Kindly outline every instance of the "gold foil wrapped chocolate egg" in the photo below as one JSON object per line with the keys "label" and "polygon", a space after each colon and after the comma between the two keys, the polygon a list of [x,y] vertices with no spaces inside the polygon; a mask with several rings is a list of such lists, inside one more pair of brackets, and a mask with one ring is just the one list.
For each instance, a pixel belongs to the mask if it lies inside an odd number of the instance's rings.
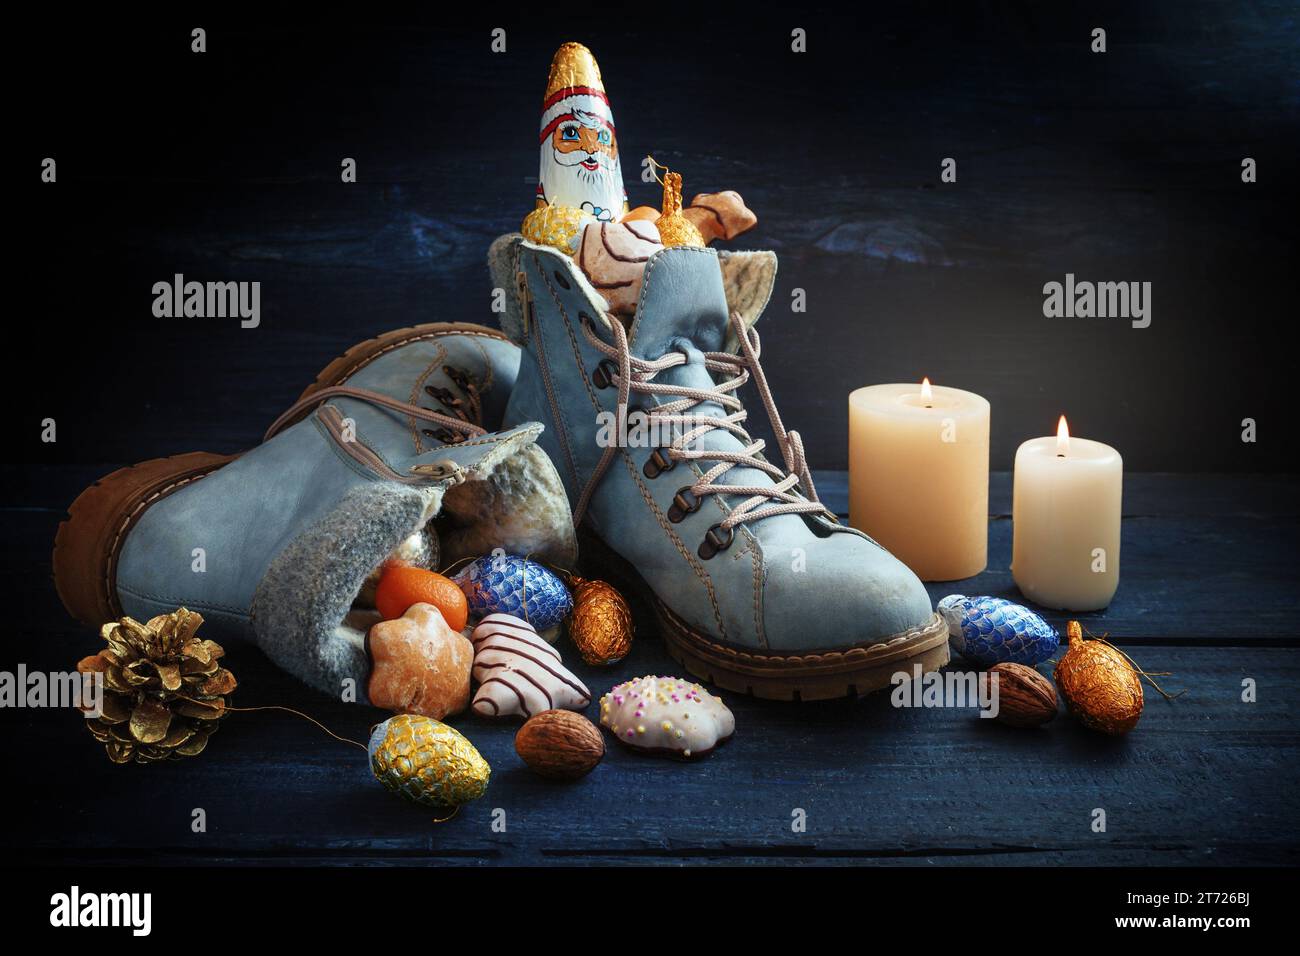
{"label": "gold foil wrapped chocolate egg", "polygon": [[524,238],[531,242],[552,247],[569,255],[574,255],[586,224],[596,221],[595,217],[584,211],[573,207],[549,205],[541,205],[527,215],[520,229]]}
{"label": "gold foil wrapped chocolate egg", "polygon": [[449,726],[431,718],[412,714],[404,714],[390,718],[377,726],[371,735],[368,748],[372,772],[387,789],[421,805],[442,809],[454,807],[482,796],[488,785],[491,770],[488,764],[468,739]]}
{"label": "gold foil wrapped chocolate egg", "polygon": [[1138,722],[1143,709],[1144,697],[1139,675],[1121,652],[1102,640],[1085,640],[1079,622],[1071,621],[1068,626],[1069,649],[1057,664],[1054,673],[1055,681],[1070,710],[1085,726],[1105,734],[1122,735],[1132,730]]}
{"label": "gold foil wrapped chocolate egg", "polygon": [[574,604],[568,623],[570,636],[585,662],[590,665],[601,666],[612,664],[624,658],[630,650],[634,631],[631,611],[625,599],[615,588],[603,581],[582,579],[572,575],[569,582]]}

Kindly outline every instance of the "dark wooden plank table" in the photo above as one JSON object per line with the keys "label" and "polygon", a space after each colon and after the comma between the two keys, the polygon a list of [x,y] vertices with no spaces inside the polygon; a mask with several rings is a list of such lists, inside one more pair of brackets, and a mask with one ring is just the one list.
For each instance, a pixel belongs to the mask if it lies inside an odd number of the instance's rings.
{"label": "dark wooden plank table", "polygon": [[[48,863],[498,864],[731,862],[1133,864],[1295,864],[1300,858],[1300,735],[1294,698],[1300,679],[1295,612],[1298,479],[1137,474],[1127,478],[1121,588],[1110,610],[1083,618],[1093,632],[1107,631],[1149,670],[1173,672],[1166,685],[1187,692],[1172,704],[1149,691],[1143,720],[1130,736],[1115,740],[1093,735],[1064,716],[1042,731],[1017,731],[977,717],[973,710],[893,708],[884,693],[863,700],[791,705],[725,695],[739,723],[736,739],[703,762],[687,765],[639,757],[614,745],[593,775],[573,785],[553,785],[531,775],[512,752],[513,727],[462,716],[454,721],[495,768],[488,794],[445,824],[385,793],[370,776],[364,756],[294,716],[273,712],[232,715],[201,758],[164,765],[116,767],[108,762],[71,712],[42,710],[0,710],[14,780],[0,836],[10,857]],[[97,636],[67,619],[52,590],[48,550],[65,501],[105,468],[65,467],[10,471],[3,573],[16,596],[1,666],[64,670],[98,645]],[[236,705],[282,704],[304,710],[344,736],[362,740],[381,712],[337,703],[303,688],[250,647],[232,646],[228,662],[241,680]],[[1011,594],[1007,475],[993,480],[990,570],[974,581],[930,587],[935,599],[951,592]],[[561,648],[595,693],[637,673],[675,673],[645,609],[637,603],[638,637],[629,660],[607,671],[585,668],[563,638]],[[844,475],[821,473],[823,497],[843,511]],[[1241,701],[1245,678],[1257,683],[1258,702]],[[206,811],[207,832],[190,830],[195,808]],[[1091,829],[1095,808],[1107,811],[1106,832]],[[806,811],[806,833],[791,830],[796,810]]]}
{"label": "dark wooden plank table", "polygon": [[[814,462],[845,466],[846,392],[865,383],[930,378],[977,391],[994,404],[993,468],[1009,468],[1016,445],[1067,412],[1076,431],[1120,447],[1127,465],[1122,583],[1113,607],[1085,620],[1186,693],[1174,704],[1152,693],[1139,729],[1121,741],[1095,737],[1063,718],[1041,733],[1019,733],[957,710],[894,710],[886,697],[794,707],[726,695],[739,720],[734,742],[690,767],[638,758],[616,747],[587,781],[559,787],[535,779],[512,754],[513,728],[457,719],[495,768],[488,795],[442,826],[381,790],[359,753],[284,713],[233,714],[202,758],[159,767],[112,767],[70,713],[0,709],[10,775],[0,841],[9,856],[46,862],[525,863],[767,861],[1106,864],[1297,862],[1298,478],[1277,476],[1293,453],[1272,411],[1294,363],[1283,321],[1293,302],[1300,130],[1294,10],[1283,0],[1178,2],[1140,4],[869,4],[852,23],[834,9],[799,9],[812,52],[791,56],[787,8],[683,11],[681,37],[726,36],[701,57],[683,42],[680,69],[667,69],[661,17],[509,17],[509,55],[495,55],[474,12],[384,23],[310,18],[211,21],[209,53],[189,53],[189,13],[104,21],[70,35],[57,8],[33,10],[18,32],[48,81],[13,106],[24,156],[58,156],[58,187],[18,176],[19,275],[41,301],[9,326],[11,352],[43,387],[14,389],[10,456],[0,468],[1,568],[8,628],[0,668],[66,669],[98,646],[98,636],[66,618],[50,583],[49,549],[64,508],[86,484],[123,463],[197,448],[228,453],[248,446],[326,362],[360,339],[418,321],[493,321],[483,251],[531,205],[539,84],[557,42],[581,38],[596,50],[614,99],[634,203],[657,201],[656,188],[635,180],[633,158],[649,153],[685,172],[689,192],[739,188],[761,221],[739,246],[779,252],[777,290],[760,326],[767,372],[786,421],[801,430]],[[1045,320],[1042,284],[1070,272],[1089,279],[1150,280],[1156,289],[1153,326]],[[149,313],[151,284],[175,275],[264,284],[262,326],[158,319]],[[312,695],[251,648],[231,647],[240,705],[287,704],[358,740],[381,714]],[[1008,476],[993,480],[990,569],[977,580],[930,589],[1012,595]],[[596,693],[635,673],[675,671],[640,605],[640,635],[630,660],[607,672],[575,667]],[[843,511],[844,474],[820,474],[823,497]],[[1098,22],[1110,29],[1111,52],[1094,57],[1084,39]],[[938,183],[939,158],[960,158],[960,184]],[[1243,185],[1238,164],[1248,154],[1260,162],[1259,183]],[[338,183],[340,157],[358,158],[360,182]],[[1239,440],[1244,416],[1260,418],[1260,442]],[[29,424],[56,418],[55,446]],[[808,314],[790,312],[793,290],[807,292]],[[1258,703],[1241,702],[1243,679],[1257,681]],[[207,833],[191,832],[193,809],[207,811]],[[807,832],[791,832],[793,810],[807,811]],[[1105,834],[1090,828],[1096,807],[1109,815]]]}

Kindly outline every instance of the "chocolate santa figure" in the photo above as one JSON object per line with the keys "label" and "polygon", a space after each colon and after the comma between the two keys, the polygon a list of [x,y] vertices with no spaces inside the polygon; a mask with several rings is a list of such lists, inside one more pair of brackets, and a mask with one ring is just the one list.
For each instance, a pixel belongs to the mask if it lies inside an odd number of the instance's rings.
{"label": "chocolate santa figure", "polygon": [[566,42],[557,51],[551,64],[542,110],[539,139],[540,165],[535,209],[525,218],[520,231],[528,241],[550,246],[578,258],[581,267],[615,313],[630,315],[635,307],[646,261],[665,245],[704,244],[718,238],[729,239],[753,226],[756,220],[735,191],[698,195],[689,208],[681,210],[681,175],[671,174],[664,179],[664,208],[643,206],[629,211],[622,176],[618,141],[613,115],[596,60],[589,49],[577,42]]}
{"label": "chocolate santa figure", "polygon": [[552,61],[541,117],[539,182],[537,196],[539,204],[576,207],[603,222],[613,221],[626,209],[626,203],[614,120],[596,61],[590,51],[579,43],[569,42],[560,47]]}
{"label": "chocolate santa figure", "polygon": [[581,231],[589,222],[615,222],[627,210],[613,115],[594,55],[582,44],[571,42],[563,44],[553,57],[542,109],[539,142],[540,162],[536,209],[526,218],[521,232],[530,240],[554,246],[571,254],[576,248]]}

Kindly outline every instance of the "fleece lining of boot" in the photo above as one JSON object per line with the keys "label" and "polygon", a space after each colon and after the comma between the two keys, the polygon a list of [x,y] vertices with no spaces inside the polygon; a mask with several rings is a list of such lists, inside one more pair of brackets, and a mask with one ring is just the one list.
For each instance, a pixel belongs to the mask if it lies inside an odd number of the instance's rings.
{"label": "fleece lining of boot", "polygon": [[568,499],[557,472],[542,449],[531,443],[490,471],[483,480],[465,482],[449,489],[443,497],[441,512],[435,520],[443,567],[448,567],[460,560],[487,554],[498,548],[570,569],[576,560],[576,542]]}
{"label": "fleece lining of boot", "polygon": [[345,693],[344,680],[351,680],[358,701],[367,702],[365,691],[370,668],[364,641],[365,633],[346,619],[365,576],[421,522],[429,506],[430,491],[385,481],[350,489],[331,513],[305,530],[277,555],[254,594],[251,612],[258,645],[275,663],[316,689],[336,697]]}
{"label": "fleece lining of boot", "polygon": [[505,311],[499,315],[503,332],[517,345],[524,341],[524,327],[521,305],[517,291],[517,276],[519,269],[518,249],[523,236],[517,233],[501,235],[489,246],[488,259],[489,271],[494,288],[505,290]]}
{"label": "fleece lining of boot", "polygon": [[[753,326],[767,306],[774,286],[777,269],[777,259],[775,254],[769,251],[737,251],[719,250],[718,255],[723,277],[724,291],[729,310],[733,312],[739,312],[747,328]],[[726,349],[733,352],[737,351],[739,344],[733,333],[728,330]]]}
{"label": "fleece lining of boot", "polygon": [[[769,251],[743,251],[717,250],[718,260],[723,276],[724,290],[729,309],[740,313],[747,327],[755,323],[768,303],[774,286],[777,269],[777,256]],[[520,301],[515,293],[520,251],[524,240],[521,234],[515,233],[501,236],[491,244],[488,256],[489,267],[494,287],[509,290],[505,298],[505,311],[501,316],[502,329],[512,341],[522,345],[525,336]],[[597,302],[606,302],[597,290],[588,282],[580,269],[575,269],[574,273],[584,291]],[[728,348],[734,352],[738,344],[729,333]]]}
{"label": "fleece lining of boot", "polygon": [[355,604],[365,581],[410,535],[431,521],[438,532],[442,565],[499,548],[571,568],[576,560],[576,538],[564,489],[545,455],[525,434],[495,447],[465,472],[465,481],[452,486],[375,482],[349,490],[331,513],[305,530],[277,555],[254,594],[251,615],[259,646],[273,661],[311,686],[331,695],[342,694],[345,680],[352,679],[357,700],[365,702],[370,666],[364,637],[378,615]]}

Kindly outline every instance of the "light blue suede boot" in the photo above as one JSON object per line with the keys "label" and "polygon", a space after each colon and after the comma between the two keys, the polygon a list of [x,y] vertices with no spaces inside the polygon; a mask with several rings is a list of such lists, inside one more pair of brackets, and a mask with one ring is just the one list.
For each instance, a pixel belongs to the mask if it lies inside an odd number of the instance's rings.
{"label": "light blue suede boot", "polygon": [[[777,699],[821,699],[861,694],[887,686],[895,673],[938,668],[948,660],[947,630],[917,576],[868,537],[841,524],[818,502],[797,433],[785,431],[763,377],[754,322],[767,302],[776,271],[771,253],[721,253],[699,248],[672,248],[650,259],[631,331],[604,310],[604,301],[569,257],[513,236],[497,240],[490,255],[498,286],[518,288],[520,301],[502,323],[525,352],[505,416],[506,426],[537,420],[546,426],[538,441],[555,462],[573,506],[585,561],[607,575],[614,566],[648,590],[672,655],[695,675],[725,688]],[[756,384],[780,446],[772,461],[743,428],[746,414],[735,392],[747,380]],[[609,441],[621,400],[628,405],[629,431],[621,444]]]}
{"label": "light blue suede boot", "polygon": [[68,611],[94,628],[125,613],[140,621],[185,606],[205,616],[204,634],[221,639],[249,637],[286,670],[325,693],[339,694],[351,687],[364,702],[370,667],[364,636],[378,615],[366,606],[377,570],[390,555],[399,554],[435,568],[500,547],[572,567],[576,544],[567,500],[555,468],[535,442],[543,426],[532,422],[497,431],[518,369],[520,350],[498,332],[478,326],[438,324],[404,329],[361,344],[330,365],[254,449],[236,456],[195,453],[146,462],[113,473],[82,493],[58,533],[54,557],[56,585]]}

